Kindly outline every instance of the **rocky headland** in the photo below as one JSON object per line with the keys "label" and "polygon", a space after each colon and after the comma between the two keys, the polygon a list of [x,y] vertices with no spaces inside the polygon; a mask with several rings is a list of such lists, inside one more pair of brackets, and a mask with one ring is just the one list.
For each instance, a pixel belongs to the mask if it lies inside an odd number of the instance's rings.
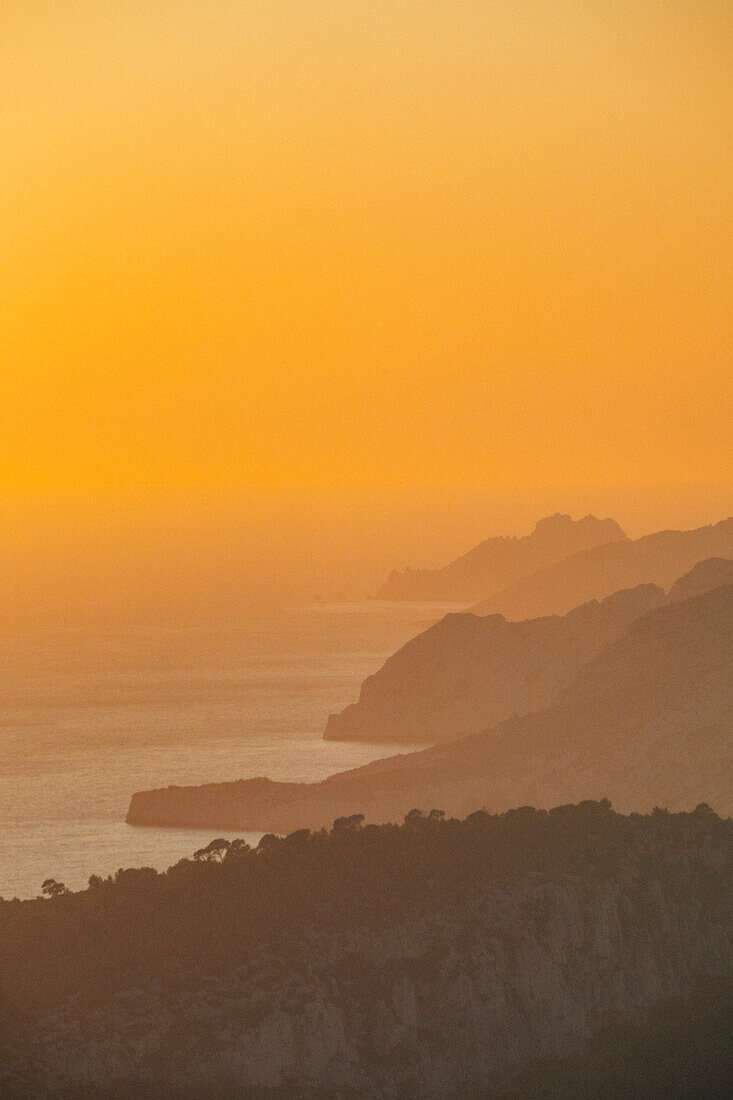
{"label": "rocky headland", "polygon": [[277,783],[261,778],[193,787],[173,787],[134,794],[126,820],[134,824],[287,832],[302,827],[321,828],[343,814],[364,813],[369,821],[398,821],[412,806],[432,805],[460,815],[485,807],[497,812],[521,803],[543,807],[590,798],[610,797],[620,809],[644,811],[657,804],[681,811],[705,800],[723,815],[733,812],[733,586],[729,585],[649,612],[631,624],[620,638],[582,668],[549,708],[508,721],[488,731],[410,754],[391,757],[313,784]]}
{"label": "rocky headland", "polygon": [[498,537],[487,539],[462,556],[438,569],[407,569],[393,572],[377,594],[377,598],[389,600],[443,601],[467,602],[477,600],[571,554],[594,546],[628,538],[620,527],[613,519],[599,519],[591,515],[573,521],[569,515],[557,514],[539,520],[530,535],[522,537]]}
{"label": "rocky headland", "polygon": [[668,602],[687,598],[733,582],[733,561],[717,558],[698,563],[691,572],[676,580],[667,597],[660,587],[648,584],[615,593],[601,601],[591,601],[564,615],[510,623],[501,615],[479,616],[469,612],[450,614],[411,640],[387,660],[380,670],[363,682],[358,701],[328,719],[324,737],[333,740],[439,743],[493,727],[508,719],[550,706],[579,670],[622,634],[634,620]]}

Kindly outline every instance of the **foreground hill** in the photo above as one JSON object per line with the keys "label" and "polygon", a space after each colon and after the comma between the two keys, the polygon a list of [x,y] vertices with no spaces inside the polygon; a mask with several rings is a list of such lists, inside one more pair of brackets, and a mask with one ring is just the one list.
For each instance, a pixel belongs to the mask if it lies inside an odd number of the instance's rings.
{"label": "foreground hill", "polygon": [[552,616],[521,622],[508,622],[500,615],[480,617],[469,613],[450,614],[413,639],[389,658],[381,669],[363,682],[358,702],[329,717],[325,739],[436,743],[490,728],[511,717],[535,711],[549,705],[560,689],[566,686],[581,667],[622,634],[632,621],[667,602],[664,590],[651,584],[617,593],[600,603],[593,601],[563,616]]}
{"label": "foreground hill", "polygon": [[608,796],[623,810],[644,810],[656,804],[682,810],[706,800],[721,814],[733,813],[733,585],[694,598],[661,607],[634,622],[622,637],[581,670],[552,708],[506,722],[493,730],[411,754],[387,758],[314,784],[276,783],[263,779],[141,792],[133,796],[127,819],[132,824],[224,828],[285,832],[301,827],[321,827],[340,815],[361,812],[371,821],[398,820],[412,806],[434,805],[458,815],[483,807],[498,811],[519,804],[546,805]]}
{"label": "foreground hill", "polygon": [[563,614],[586,601],[603,599],[617,590],[653,583],[667,590],[674,581],[701,561],[712,557],[733,558],[733,516],[716,524],[689,531],[663,531],[634,540],[616,541],[581,551],[522,578],[499,591],[489,592],[470,610],[477,615],[500,614],[511,620],[520,620],[555,614]]}
{"label": "foreground hill", "polygon": [[569,515],[556,514],[539,521],[531,534],[524,537],[496,537],[484,541],[462,556],[439,569],[394,571],[378,593],[378,598],[390,600],[450,601],[462,602],[477,600],[512,583],[522,577],[578,551],[600,544],[626,539],[626,535],[613,519],[600,520],[590,515],[574,522]]}
{"label": "foreground hill", "polygon": [[[596,1049],[610,1016],[626,1029],[644,1027],[650,1009],[674,994],[694,1006],[698,983],[730,980],[733,968],[733,827],[702,805],[693,814],[622,817],[602,802],[541,811],[524,808],[497,818],[480,812],[463,821],[411,814],[403,826],[360,827],[357,821],[338,822],[331,833],[263,839],[256,852],[226,841],[161,875],[149,869],[121,871],[107,882],[96,878],[88,891],[29,902],[0,902],[0,942],[3,954],[0,1095],[11,1098],[258,1097],[460,1100],[512,1091],[512,1080],[540,1058],[560,1058]],[[727,1074],[724,1050],[696,1032],[693,1020],[691,1040],[703,1081]],[[650,1044],[643,1062],[664,1075],[664,1052]],[[537,1095],[522,1081],[519,1096]]]}
{"label": "foreground hill", "polygon": [[733,1093],[733,979],[726,977],[704,985],[690,994],[672,997],[653,1006],[640,1022],[611,1022],[593,1037],[588,1047],[565,1057],[540,1059],[500,1094],[503,1100],[561,1100],[637,1098],[667,1100],[686,1098],[700,1100],[728,1100]]}

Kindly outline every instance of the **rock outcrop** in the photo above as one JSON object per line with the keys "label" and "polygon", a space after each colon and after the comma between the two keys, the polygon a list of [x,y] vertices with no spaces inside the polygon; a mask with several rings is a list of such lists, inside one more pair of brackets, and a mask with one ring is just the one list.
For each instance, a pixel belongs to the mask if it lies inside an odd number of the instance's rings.
{"label": "rock outcrop", "polygon": [[142,792],[133,796],[126,820],[134,824],[288,832],[301,827],[323,827],[341,815],[363,812],[371,822],[398,820],[413,806],[436,806],[461,815],[485,806],[495,811],[519,804],[546,806],[589,798],[610,797],[620,809],[644,811],[655,804],[683,810],[706,800],[721,814],[733,813],[733,586],[729,586],[659,608],[632,623],[623,636],[582,669],[551,708],[507,722],[490,731],[406,755],[391,757],[313,784],[275,783],[262,779]]}
{"label": "rock outcrop", "polygon": [[[357,1097],[367,1100],[492,1096],[535,1059],[581,1050],[609,1017],[634,1023],[661,999],[688,992],[707,977],[728,978],[733,972],[733,848],[731,828],[703,807],[691,815],[623,819],[600,804],[537,813],[529,810],[482,822],[417,822],[397,830],[358,830],[348,838],[289,839],[248,855],[242,867],[188,865],[138,885],[114,884],[50,903],[32,902],[5,920],[3,989],[25,1006],[20,1027],[14,1019],[0,1059],[0,1091],[4,1097],[226,1097],[230,1096]],[[27,980],[42,952],[44,992]],[[85,965],[74,969],[57,949],[83,956]]]}
{"label": "rock outcrop", "polygon": [[480,617],[469,613],[451,613],[397,651],[376,674],[363,681],[358,702],[329,717],[324,738],[338,740],[439,743],[492,727],[514,716],[530,713],[549,705],[558,692],[569,684],[578,670],[609,644],[619,638],[632,621],[667,602],[663,589],[645,584],[636,589],[616,593],[600,603],[593,601],[563,616],[552,616],[521,622],[507,622],[501,615]]}
{"label": "rock outcrop", "polygon": [[540,520],[531,534],[521,538],[499,537],[486,540],[461,557],[438,569],[407,569],[403,572],[394,571],[378,593],[378,598],[390,600],[449,601],[468,602],[480,599],[543,567],[581,550],[601,544],[626,539],[626,535],[614,520],[597,518],[590,515],[574,522],[569,515],[556,514]]}
{"label": "rock outcrop", "polygon": [[621,540],[580,551],[518,580],[501,590],[486,591],[483,598],[469,609],[477,615],[501,614],[509,620],[520,620],[555,614],[563,614],[584,602],[602,599],[616,591],[651,583],[668,590],[677,578],[705,559],[713,557],[733,558],[733,516],[716,524],[689,531],[662,531],[634,540]]}

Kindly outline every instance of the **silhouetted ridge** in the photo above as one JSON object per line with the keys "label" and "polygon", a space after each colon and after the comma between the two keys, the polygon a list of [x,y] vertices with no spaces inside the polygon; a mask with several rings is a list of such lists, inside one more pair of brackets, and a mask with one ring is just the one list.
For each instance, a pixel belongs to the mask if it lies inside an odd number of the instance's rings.
{"label": "silhouetted ridge", "polygon": [[617,639],[632,621],[656,607],[696,595],[733,582],[733,561],[715,558],[701,562],[674,583],[668,598],[659,586],[647,584],[616,592],[601,601],[590,601],[561,616],[550,616],[519,622],[506,621],[502,615],[477,616],[471,612],[453,613],[411,640],[384,663],[381,669],[362,683],[359,700],[328,719],[325,739],[437,743],[494,726],[506,719],[550,706],[559,691],[570,683],[574,674],[611,642]]}
{"label": "silhouetted ridge", "polygon": [[669,599],[675,601],[686,599],[715,589],[733,583],[733,560],[726,558],[710,558],[699,562],[692,569],[673,584],[669,592]]}
{"label": "silhouetted ridge", "polygon": [[127,821],[138,824],[248,829],[281,832],[305,826],[318,828],[339,816],[363,811],[371,821],[397,820],[413,805],[434,805],[460,815],[487,805],[492,811],[524,803],[544,806],[587,798],[609,797],[624,810],[643,810],[657,804],[680,810],[704,801],[723,814],[733,812],[733,585],[661,608],[635,621],[622,636],[582,669],[552,708],[506,722],[492,730],[411,754],[384,759],[313,784],[270,784],[264,793],[251,781],[141,792],[132,798]]}
{"label": "silhouetted ridge", "polygon": [[563,617],[554,616],[517,623],[508,622],[500,615],[481,617],[468,613],[450,614],[395,652],[378,672],[363,682],[358,702],[329,718],[325,734],[327,739],[439,742],[488,728],[515,715],[528,713],[548,705],[562,687],[566,686],[580,667],[622,634],[630,622],[667,601],[663,590],[653,585],[646,585],[580,606]]}
{"label": "silhouetted ridge", "polygon": [[538,521],[532,533],[524,537],[498,537],[485,540],[468,552],[442,568],[431,570],[407,569],[403,572],[393,571],[388,580],[378,593],[379,598],[393,600],[426,600],[466,602],[479,599],[542,567],[580,550],[603,543],[626,539],[626,535],[613,519],[600,520],[590,515],[574,522],[569,515],[556,514]]}
{"label": "silhouetted ridge", "polygon": [[499,591],[489,592],[470,610],[477,614],[501,614],[512,621],[554,614],[563,614],[575,606],[593,599],[602,599],[614,592],[647,583],[657,584],[666,590],[683,574],[705,559],[713,557],[733,558],[733,516],[716,524],[689,531],[663,531],[634,540],[628,539],[584,549],[561,560],[543,567],[533,574],[516,580]]}
{"label": "silhouetted ridge", "polygon": [[733,584],[686,600],[669,604],[633,621],[622,638],[608,646],[601,654],[582,668],[571,685],[560,694],[558,703],[575,707],[592,704],[603,714],[633,712],[637,718],[642,707],[658,718],[668,714],[678,721],[683,712],[693,718],[730,718],[733,699],[733,680],[726,677],[733,668]]}

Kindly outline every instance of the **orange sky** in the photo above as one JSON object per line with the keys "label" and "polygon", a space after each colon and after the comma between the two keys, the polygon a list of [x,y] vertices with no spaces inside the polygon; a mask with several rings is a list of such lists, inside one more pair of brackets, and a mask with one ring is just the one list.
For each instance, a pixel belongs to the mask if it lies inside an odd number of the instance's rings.
{"label": "orange sky", "polygon": [[4,0],[0,5],[0,97],[1,117],[0,620],[222,613],[258,600],[372,592],[392,566],[441,564],[489,534],[527,533],[539,516],[557,510],[615,516],[631,533],[714,522],[733,510],[731,421],[733,6],[725,0]]}
{"label": "orange sky", "polygon": [[3,124],[1,229],[3,234],[0,489],[4,494],[123,488],[453,488],[570,484],[699,484],[731,479],[731,247],[733,7],[724,0],[418,0],[306,2],[4,0],[0,13]]}

